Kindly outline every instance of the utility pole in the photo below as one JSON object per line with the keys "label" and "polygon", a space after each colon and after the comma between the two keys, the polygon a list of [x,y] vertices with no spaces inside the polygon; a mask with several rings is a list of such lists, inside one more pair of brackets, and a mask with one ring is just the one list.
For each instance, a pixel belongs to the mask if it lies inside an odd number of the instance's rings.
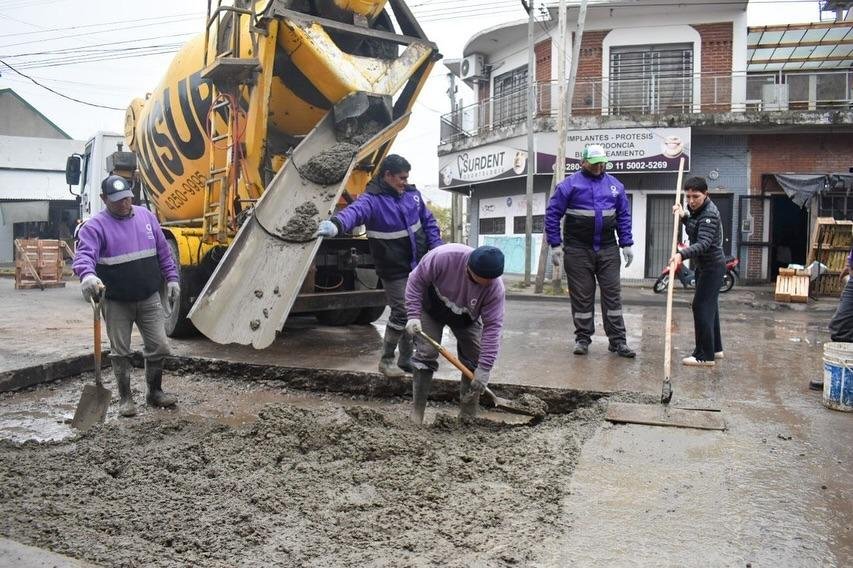
{"label": "utility pole", "polygon": [[525,270],[524,285],[528,287],[531,283],[532,263],[533,196],[534,171],[535,165],[534,132],[535,98],[536,94],[535,69],[534,16],[534,0],[522,0],[522,4],[528,12],[528,56],[527,79],[527,136],[526,211],[525,234]]}
{"label": "utility pole", "polygon": [[[587,0],[581,0],[578,16],[577,29],[573,42],[573,48],[570,73],[564,96],[561,95],[558,110],[558,153],[554,171],[552,194],[556,187],[565,177],[565,149],[567,133],[567,121],[571,117],[573,93],[576,81],[579,59],[587,8]],[[549,247],[543,230],[543,236],[534,291],[541,294],[544,287],[544,276]],[[565,0],[560,1],[560,27],[562,48],[559,53],[562,57],[558,72],[564,76],[565,70],[565,48],[567,36],[566,23]],[[554,276],[554,284],[558,289],[562,289],[561,273]],[[560,89],[563,89],[563,81],[560,81]]]}
{"label": "utility pole", "polygon": [[[461,222],[462,213],[461,209],[462,205],[461,195],[451,190],[451,227],[450,242],[457,243],[462,242],[462,220]],[[451,124],[453,128],[457,128],[457,120],[461,119],[457,116],[458,107],[456,93],[457,93],[456,78],[453,72],[448,73],[449,83],[448,94],[450,98],[451,110]]]}

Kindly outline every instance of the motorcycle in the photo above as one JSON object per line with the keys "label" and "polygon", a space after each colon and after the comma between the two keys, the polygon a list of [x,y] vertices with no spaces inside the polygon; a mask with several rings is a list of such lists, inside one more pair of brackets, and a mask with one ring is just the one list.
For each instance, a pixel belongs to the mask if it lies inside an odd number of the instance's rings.
{"label": "motorcycle", "polygon": [[[723,276],[720,290],[721,294],[730,291],[733,287],[739,275],[738,267],[739,263],[739,258],[732,256],[727,258],[726,263],[726,271]],[[679,262],[675,268],[675,274],[682,284],[682,286],[686,289],[695,287],[695,273],[683,264],[683,262]],[[662,293],[667,290],[669,283],[669,264],[662,271],[654,284],[653,289],[654,293]],[[681,250],[687,246],[683,244],[679,244],[677,249]]]}

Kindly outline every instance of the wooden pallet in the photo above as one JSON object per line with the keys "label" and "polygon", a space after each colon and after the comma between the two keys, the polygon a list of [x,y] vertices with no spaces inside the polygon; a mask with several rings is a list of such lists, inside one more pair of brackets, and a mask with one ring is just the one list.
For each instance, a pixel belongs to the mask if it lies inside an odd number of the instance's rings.
{"label": "wooden pallet", "polygon": [[52,239],[15,239],[14,243],[16,255],[15,266],[15,289],[22,289],[64,287],[66,283],[63,281],[64,257],[65,253],[73,258],[73,252],[64,241]]}
{"label": "wooden pallet", "polygon": [[808,275],[790,274],[782,274],[782,270],[790,270],[794,272],[792,269],[781,269],[776,282],[776,287],[774,297],[777,302],[796,303],[808,303],[809,283],[810,280]]}

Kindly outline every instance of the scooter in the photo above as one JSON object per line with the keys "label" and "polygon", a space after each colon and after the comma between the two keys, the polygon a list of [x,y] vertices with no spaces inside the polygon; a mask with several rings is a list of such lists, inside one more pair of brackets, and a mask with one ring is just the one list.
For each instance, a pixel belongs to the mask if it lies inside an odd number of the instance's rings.
{"label": "scooter", "polygon": [[[739,262],[739,258],[732,256],[726,260],[726,271],[723,276],[720,290],[721,294],[730,291],[733,287],[739,275],[738,268]],[[695,273],[683,264],[683,262],[679,262],[675,268],[675,275],[681,281],[682,285],[685,289],[695,287]],[[669,265],[666,265],[654,284],[653,289],[654,293],[663,293],[667,289],[669,282]],[[677,249],[681,250],[687,246],[680,242]]]}

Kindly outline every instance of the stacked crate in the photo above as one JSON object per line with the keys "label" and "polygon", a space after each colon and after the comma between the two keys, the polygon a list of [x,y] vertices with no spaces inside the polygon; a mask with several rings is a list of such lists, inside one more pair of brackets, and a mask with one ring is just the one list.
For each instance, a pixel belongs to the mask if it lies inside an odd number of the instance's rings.
{"label": "stacked crate", "polygon": [[818,261],[826,265],[828,270],[820,275],[814,284],[814,291],[817,295],[830,296],[838,296],[844,287],[840,276],[846,265],[848,255],[853,245],[853,221],[841,220],[836,220],[832,218],[818,218],[812,234],[810,246],[808,264]]}
{"label": "stacked crate", "polygon": [[51,239],[15,239],[14,243],[16,255],[15,266],[15,289],[23,289],[57,287],[64,287],[66,283],[62,280],[64,267],[64,254],[68,254],[73,257],[73,253],[64,241]]}

